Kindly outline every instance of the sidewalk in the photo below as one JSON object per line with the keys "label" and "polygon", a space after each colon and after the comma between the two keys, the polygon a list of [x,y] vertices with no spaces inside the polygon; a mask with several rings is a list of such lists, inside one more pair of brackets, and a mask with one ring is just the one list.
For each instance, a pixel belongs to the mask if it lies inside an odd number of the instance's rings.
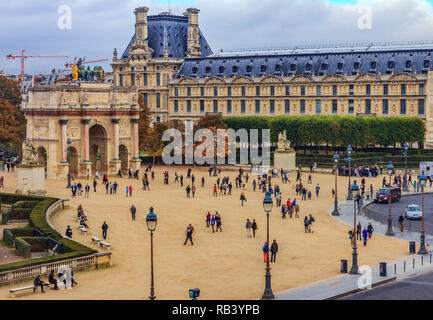
{"label": "sidewalk", "polygon": [[[342,275],[310,284],[302,287],[293,289],[276,294],[276,300],[317,300],[336,299],[359,291],[364,290],[365,283],[364,281],[370,277],[360,275],[342,274]],[[433,271],[432,251],[429,251],[429,254],[424,256],[416,255],[409,255],[405,258],[387,263],[387,277],[380,277],[379,265],[371,266],[371,288],[382,284],[411,276],[428,271]],[[338,208],[341,215],[332,217],[350,226],[353,226],[353,201],[344,201],[339,203]],[[357,222],[360,221],[362,225],[367,225],[369,221],[374,225],[375,233],[385,235],[388,225],[382,224],[363,215],[357,214]],[[402,232],[394,229],[395,237],[408,241],[408,253],[409,251],[409,241],[414,241],[419,242],[420,234],[416,232]],[[426,244],[433,243],[433,236],[426,236]],[[348,261],[348,272],[351,266],[351,261]],[[364,206],[372,201],[364,201]],[[333,210],[333,205],[329,210],[330,215]],[[419,244],[416,245],[418,250]]]}

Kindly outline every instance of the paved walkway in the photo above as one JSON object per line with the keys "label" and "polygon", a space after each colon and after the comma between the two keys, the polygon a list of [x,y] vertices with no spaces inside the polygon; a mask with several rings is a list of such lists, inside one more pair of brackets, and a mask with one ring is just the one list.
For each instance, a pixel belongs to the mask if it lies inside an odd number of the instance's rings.
{"label": "paved walkway", "polygon": [[[367,272],[363,271],[363,275],[356,275],[346,274],[310,284],[309,285],[276,294],[276,300],[315,300],[336,299],[365,289],[367,284],[371,288],[385,283],[433,270],[432,252],[425,256],[415,255],[409,255],[405,258],[387,263],[387,277],[380,276],[379,265],[374,266],[370,266]],[[353,226],[353,201],[344,201],[339,203],[338,207],[341,215],[334,218],[350,226]],[[362,226],[366,226],[370,221],[373,225],[375,233],[385,235],[388,226],[370,219],[366,216],[357,214],[357,222],[360,221]],[[409,252],[409,241],[414,241],[419,242],[420,236],[419,232],[402,232],[394,229],[395,237],[408,241],[408,254]],[[433,243],[433,236],[426,236],[426,244]],[[351,261],[348,261],[348,271],[351,266]],[[364,206],[370,202],[364,200]],[[330,215],[333,210],[333,206],[329,210]],[[419,249],[419,243],[415,248]]]}

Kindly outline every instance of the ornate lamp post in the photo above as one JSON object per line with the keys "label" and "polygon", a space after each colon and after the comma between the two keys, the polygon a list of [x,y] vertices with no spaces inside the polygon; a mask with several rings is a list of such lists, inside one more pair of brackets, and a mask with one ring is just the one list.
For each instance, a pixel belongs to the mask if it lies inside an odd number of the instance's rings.
{"label": "ornate lamp post", "polygon": [[337,184],[338,170],[338,166],[339,156],[336,152],[333,158],[335,165],[335,188],[334,205],[334,209],[332,213],[333,216],[339,216],[340,214],[338,210],[338,205],[337,188]]}
{"label": "ornate lamp post", "polygon": [[213,176],[217,176],[217,135],[214,135],[214,161],[213,172]]}
{"label": "ornate lamp post", "polygon": [[353,184],[350,188],[351,194],[354,204],[354,221],[353,236],[352,234],[353,240],[353,246],[352,261],[352,265],[351,269],[349,273],[351,274],[355,274],[355,275],[359,274],[357,260],[357,256],[356,235],[356,200],[359,194],[359,187],[356,183],[356,179]]}
{"label": "ornate lamp post", "polygon": [[146,218],[146,222],[149,232],[150,230],[151,242],[151,286],[149,299],[151,300],[155,300],[157,298],[154,294],[154,283],[153,262],[153,232],[155,231],[157,224],[157,217],[155,213],[153,211],[153,207],[150,207],[150,211],[147,216]]}
{"label": "ornate lamp post", "polygon": [[348,156],[345,159],[345,161],[349,163],[349,172],[348,189],[348,193],[347,200],[352,200],[351,185],[351,155],[353,150],[351,146],[352,145],[349,145],[346,151]]}
{"label": "ornate lamp post", "polygon": [[265,285],[265,289],[263,294],[262,299],[274,299],[275,297],[272,291],[271,284],[271,275],[270,270],[271,270],[269,262],[269,250],[270,252],[269,243],[269,215],[272,209],[273,205],[273,201],[270,193],[271,192],[267,191],[265,197],[263,201],[263,207],[266,213],[267,217],[267,238],[268,250],[266,265]]}
{"label": "ornate lamp post", "polygon": [[418,252],[418,254],[423,254],[423,255],[428,253],[426,248],[425,246],[425,242],[424,223],[424,188],[426,184],[427,180],[427,178],[424,173],[424,170],[419,177],[419,180],[422,192],[422,216],[421,229],[420,244],[420,248]]}
{"label": "ornate lamp post", "polygon": [[403,150],[404,150],[402,154],[405,158],[405,169],[403,177],[403,191],[408,192],[409,192],[407,181],[407,155],[408,157],[407,151],[409,147],[408,143],[406,141],[403,146]]}
{"label": "ornate lamp post", "polygon": [[71,188],[71,160],[70,153],[71,143],[72,145],[70,138],[68,138],[67,141],[67,154],[68,166],[67,183],[67,187],[65,188]]}
{"label": "ornate lamp post", "polygon": [[386,233],[386,235],[390,236],[394,236],[395,235],[393,231],[391,213],[392,191],[391,184],[391,178],[394,173],[394,167],[390,161],[387,167],[387,171],[390,178],[389,186],[388,191],[388,225]]}

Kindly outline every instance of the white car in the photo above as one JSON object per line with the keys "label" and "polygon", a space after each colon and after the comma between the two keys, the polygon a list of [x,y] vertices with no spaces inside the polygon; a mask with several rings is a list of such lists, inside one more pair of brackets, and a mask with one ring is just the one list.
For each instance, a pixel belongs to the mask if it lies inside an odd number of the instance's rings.
{"label": "white car", "polygon": [[405,208],[405,218],[409,220],[421,220],[422,218],[422,211],[419,205],[414,204],[410,204],[406,210]]}

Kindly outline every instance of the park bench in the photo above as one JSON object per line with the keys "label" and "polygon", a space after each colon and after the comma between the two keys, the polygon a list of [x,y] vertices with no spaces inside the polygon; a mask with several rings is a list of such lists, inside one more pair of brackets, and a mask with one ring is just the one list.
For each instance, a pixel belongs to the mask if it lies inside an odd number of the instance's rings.
{"label": "park bench", "polygon": [[81,234],[87,234],[87,229],[83,227],[80,227]]}
{"label": "park bench", "polygon": [[98,244],[102,241],[100,239],[96,237],[93,237],[91,238],[93,243],[94,241],[97,245]]}
{"label": "park bench", "polygon": [[[26,291],[31,289],[33,292],[34,293],[36,292],[35,287],[34,285],[29,285],[31,286],[27,286],[18,288],[11,289],[9,290],[10,294],[11,297],[15,297],[15,293],[17,292]],[[44,286],[48,286],[50,285],[49,283],[45,283]]]}
{"label": "park bench", "polygon": [[112,245],[106,242],[100,241],[99,244],[101,247],[104,247],[108,250],[110,250],[111,246]]}

